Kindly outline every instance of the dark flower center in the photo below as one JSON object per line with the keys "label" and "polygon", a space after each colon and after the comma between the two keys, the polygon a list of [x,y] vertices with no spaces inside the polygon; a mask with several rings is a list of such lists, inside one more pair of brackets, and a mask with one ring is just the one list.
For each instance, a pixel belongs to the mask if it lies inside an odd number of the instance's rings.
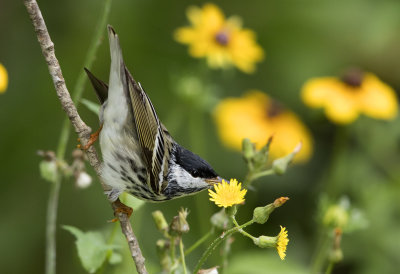
{"label": "dark flower center", "polygon": [[351,69],[350,69],[347,71],[345,73],[341,78],[342,82],[352,87],[356,88],[361,86],[364,78],[364,73],[362,70],[355,68]]}
{"label": "dark flower center", "polygon": [[276,101],[271,99],[269,104],[267,108],[267,115],[269,118],[273,118],[277,116],[283,112],[284,110],[284,108],[281,103],[280,103]]}
{"label": "dark flower center", "polygon": [[215,36],[215,38],[216,42],[223,46],[226,46],[229,42],[229,35],[228,31],[224,30],[222,30],[218,32]]}

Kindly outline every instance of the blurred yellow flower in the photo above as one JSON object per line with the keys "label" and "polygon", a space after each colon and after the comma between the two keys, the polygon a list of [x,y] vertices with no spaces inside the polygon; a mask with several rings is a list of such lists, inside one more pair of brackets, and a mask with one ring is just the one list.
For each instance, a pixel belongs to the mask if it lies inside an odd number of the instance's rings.
{"label": "blurred yellow flower", "polygon": [[284,260],[286,256],[286,251],[289,240],[288,237],[288,233],[285,227],[280,226],[281,228],[281,230],[278,236],[277,237],[277,243],[276,245],[277,251],[282,261],[283,260]]}
{"label": "blurred yellow flower", "polygon": [[215,192],[209,189],[210,201],[213,201],[217,206],[226,208],[232,206],[236,204],[240,204],[244,202],[244,197],[247,191],[246,189],[241,190],[241,184],[235,179],[231,179],[229,185],[224,179],[221,183],[214,185]]}
{"label": "blurred yellow flower", "polygon": [[214,116],[220,137],[223,143],[229,147],[240,151],[243,139],[248,138],[255,143],[258,149],[265,145],[269,137],[274,136],[270,149],[270,155],[274,158],[279,158],[291,153],[301,140],[302,148],[299,153],[295,156],[294,161],[301,162],[307,161],[311,157],[312,151],[312,138],[308,130],[298,117],[292,112],[288,110],[265,94],[259,91],[250,91],[241,98],[227,98],[221,101],[217,106],[214,112]]}
{"label": "blurred yellow flower", "polygon": [[374,75],[370,73],[364,73],[358,70],[349,70],[342,79],[334,77],[326,77],[310,79],[303,85],[301,96],[305,104],[311,107],[318,108],[324,108],[326,116],[333,122],[341,124],[348,124],[354,122],[360,114],[363,114],[376,119],[390,120],[396,117],[398,109],[398,102],[394,90],[389,86],[381,81]]}
{"label": "blurred yellow flower", "polygon": [[239,17],[233,16],[226,19],[222,11],[214,4],[208,3],[201,8],[193,6],[188,8],[187,12],[187,16],[191,24],[191,27],[182,27],[177,29],[174,34],[176,41],[189,45],[189,54],[196,58],[201,58],[205,57],[209,66],[213,68],[226,68],[234,65],[244,72],[251,73],[255,71],[255,63],[261,61],[264,56],[263,50],[255,41],[255,33],[248,29],[242,29],[242,23]]}
{"label": "blurred yellow flower", "polygon": [[0,63],[0,93],[2,93],[6,91],[8,84],[8,75],[7,71],[4,66]]}

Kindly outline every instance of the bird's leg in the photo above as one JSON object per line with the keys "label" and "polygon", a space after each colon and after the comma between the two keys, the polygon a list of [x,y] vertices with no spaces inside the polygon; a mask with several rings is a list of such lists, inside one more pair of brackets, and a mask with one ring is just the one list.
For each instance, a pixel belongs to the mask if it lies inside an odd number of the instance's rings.
{"label": "bird's leg", "polygon": [[82,148],[84,150],[86,150],[90,148],[90,146],[92,146],[94,142],[96,142],[103,127],[103,124],[101,124],[98,130],[92,134],[91,134],[87,144],[85,146],[81,147],[81,145],[78,145],[78,148]]}
{"label": "bird's leg", "polygon": [[116,217],[109,222],[114,222],[118,221],[118,216],[121,212],[122,213],[126,214],[128,218],[130,217],[133,211],[133,209],[128,206],[127,206],[120,201],[119,198],[112,204],[114,211],[114,216]]}

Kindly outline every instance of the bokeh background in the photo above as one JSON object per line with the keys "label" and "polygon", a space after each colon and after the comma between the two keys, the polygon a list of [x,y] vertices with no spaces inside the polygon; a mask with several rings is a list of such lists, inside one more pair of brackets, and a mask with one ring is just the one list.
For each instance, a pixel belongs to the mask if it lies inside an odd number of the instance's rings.
{"label": "bokeh background", "polygon": [[[204,73],[205,63],[188,55],[187,47],[174,41],[173,32],[177,28],[188,24],[185,12],[189,4],[201,6],[205,1],[164,1],[122,0],[113,3],[109,20],[119,34],[126,63],[136,79],[145,87],[161,119],[178,142],[205,158],[223,177],[243,179],[247,172],[241,154],[226,147],[218,137],[216,125],[209,111],[201,111],[193,105],[195,100],[189,99],[176,91],[178,80],[189,75],[197,77],[203,86],[215,86],[216,98],[239,97],[248,89],[261,89],[296,113],[312,133],[314,154],[308,162],[292,166],[285,175],[264,177],[253,184],[237,217],[240,222],[250,219],[254,207],[264,205],[281,196],[290,196],[290,201],[274,213],[266,225],[253,225],[248,231],[256,235],[277,235],[281,224],[288,228],[290,241],[286,261],[281,261],[273,249],[259,249],[248,239],[237,234],[230,257],[231,267],[228,273],[308,273],[317,249],[323,209],[320,197],[325,197],[325,209],[345,195],[353,207],[363,213],[363,228],[344,234],[342,241],[343,260],[335,266],[334,273],[397,273],[400,266],[400,204],[398,200],[400,193],[400,120],[380,121],[362,117],[350,125],[338,126],[327,120],[321,111],[307,108],[300,99],[300,91],[304,82],[312,77],[340,75],[346,68],[356,66],[372,72],[396,90],[400,90],[400,2],[387,0],[373,1],[352,0],[342,1],[219,1],[215,3],[228,15],[239,15],[243,20],[244,26],[253,30],[266,55],[254,74],[246,74],[234,69],[229,71],[213,70]],[[38,165],[41,159],[35,151],[56,149],[64,114],[60,106],[31,24],[22,1],[1,1],[0,6],[0,61],[10,74],[8,90],[0,96],[0,170],[1,178],[0,207],[2,211],[0,230],[0,262],[2,273],[43,273],[45,258],[45,228],[49,183],[41,178]],[[69,89],[73,87],[84,66],[83,62],[103,6],[102,0],[43,1],[39,2]],[[71,178],[62,183],[59,203],[57,237],[57,273],[85,273],[78,258],[73,236],[60,225],[72,225],[84,230],[110,230],[112,225],[105,221],[112,218],[112,211],[96,179],[88,189],[78,189]],[[157,272],[156,240],[161,237],[152,221],[151,212],[160,208],[170,220],[182,206],[190,209],[191,232],[183,238],[188,246],[209,230],[211,214],[219,209],[208,200],[207,193],[159,204],[147,204],[133,214],[132,223],[151,271]],[[105,29],[104,37],[92,70],[99,78],[108,79],[109,55]],[[80,104],[79,114],[93,129],[98,127],[98,118],[90,111]],[[121,273],[134,266],[125,253],[123,263],[105,268],[107,273]],[[193,267],[206,245],[186,258],[188,265]],[[90,87],[86,83],[83,98],[97,101]],[[219,254],[216,250],[207,263],[208,267],[218,264]],[[77,142],[73,133],[67,152],[67,161]],[[121,254],[126,247],[122,241]]]}

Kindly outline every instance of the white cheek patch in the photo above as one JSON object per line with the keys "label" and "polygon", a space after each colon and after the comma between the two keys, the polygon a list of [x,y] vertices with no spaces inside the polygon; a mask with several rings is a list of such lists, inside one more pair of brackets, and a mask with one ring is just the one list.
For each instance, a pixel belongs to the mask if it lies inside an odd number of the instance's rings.
{"label": "white cheek patch", "polygon": [[169,179],[171,179],[175,180],[178,185],[183,188],[206,188],[209,186],[203,179],[194,177],[188,172],[178,165],[176,165],[176,164],[172,166],[170,170]]}

